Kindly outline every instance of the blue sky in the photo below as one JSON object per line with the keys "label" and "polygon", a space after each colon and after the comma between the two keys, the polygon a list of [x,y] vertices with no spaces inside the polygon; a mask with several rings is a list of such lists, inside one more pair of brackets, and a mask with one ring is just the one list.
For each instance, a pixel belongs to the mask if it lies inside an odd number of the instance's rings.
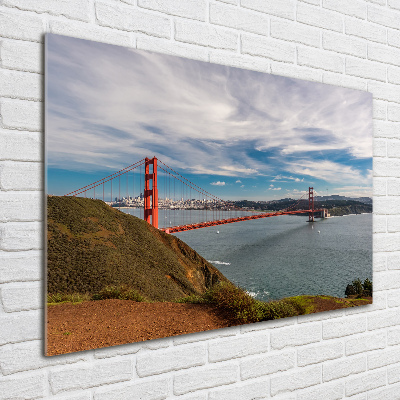
{"label": "blue sky", "polygon": [[267,200],[298,196],[312,185],[321,195],[336,194],[359,197],[372,195],[372,95],[366,92],[197,61],[56,35],[47,34],[46,107],[47,189],[50,194],[63,195],[123,168],[145,157],[155,156],[204,189],[224,199]]}

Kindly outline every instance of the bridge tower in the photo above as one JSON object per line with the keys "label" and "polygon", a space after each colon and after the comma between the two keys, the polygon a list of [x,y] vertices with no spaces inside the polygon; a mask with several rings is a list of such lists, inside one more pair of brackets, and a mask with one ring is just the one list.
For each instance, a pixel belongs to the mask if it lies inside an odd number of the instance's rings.
{"label": "bridge tower", "polygon": [[[157,157],[150,159],[146,157],[145,160],[145,178],[144,201],[144,220],[151,224],[158,229],[158,200],[157,177]],[[150,174],[150,165],[152,165],[152,171]],[[152,179],[152,186],[150,189],[150,182]]]}
{"label": "bridge tower", "polygon": [[314,222],[314,194],[313,187],[309,187],[309,210],[311,210],[309,213],[309,218],[308,222]]}

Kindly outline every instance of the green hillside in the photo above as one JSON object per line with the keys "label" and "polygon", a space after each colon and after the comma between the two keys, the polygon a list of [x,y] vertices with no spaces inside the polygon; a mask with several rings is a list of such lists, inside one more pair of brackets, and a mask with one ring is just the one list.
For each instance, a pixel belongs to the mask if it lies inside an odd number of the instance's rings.
{"label": "green hillside", "polygon": [[170,301],[184,296],[201,294],[218,282],[227,280],[218,270],[183,242],[174,236],[163,233],[142,220],[112,208],[100,200],[71,197],[49,196],[47,200],[48,223],[47,246],[47,283],[48,293],[83,293],[94,294],[111,285],[126,285],[153,301]]}

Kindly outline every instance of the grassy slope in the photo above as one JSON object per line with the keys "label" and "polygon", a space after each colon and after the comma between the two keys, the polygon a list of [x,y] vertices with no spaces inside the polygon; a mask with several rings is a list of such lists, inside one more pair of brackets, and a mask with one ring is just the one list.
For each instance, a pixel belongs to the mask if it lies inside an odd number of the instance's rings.
{"label": "grassy slope", "polygon": [[101,201],[82,198],[50,196],[48,200],[48,293],[95,293],[110,285],[128,285],[150,300],[161,301],[170,300],[193,294],[202,294],[217,281],[228,281],[219,271],[183,242],[175,237],[159,231],[144,221],[111,208]]}

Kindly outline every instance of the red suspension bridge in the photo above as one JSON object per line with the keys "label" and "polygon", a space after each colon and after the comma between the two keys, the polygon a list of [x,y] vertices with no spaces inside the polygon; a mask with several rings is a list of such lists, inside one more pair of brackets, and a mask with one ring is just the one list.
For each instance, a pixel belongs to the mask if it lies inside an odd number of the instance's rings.
{"label": "red suspension bridge", "polygon": [[[99,198],[106,202],[110,198],[109,204],[120,207],[128,206],[139,209],[139,216],[144,219],[155,227],[159,229],[159,209],[163,210],[166,221],[160,229],[168,233],[173,233],[243,221],[286,215],[292,215],[301,214],[308,215],[308,221],[313,222],[315,217],[325,218],[328,210],[315,206],[315,190],[311,186],[298,201],[286,209],[275,212],[256,212],[243,208],[236,207],[233,203],[225,201],[203,189],[186,178],[155,157],[143,159],[117,172],[67,194],[65,196],[79,196]],[[170,225],[177,215],[170,215],[179,210],[186,210],[190,212],[187,218],[183,217],[178,225]],[[121,198],[121,190],[127,196]],[[115,199],[113,199],[113,183]],[[194,218],[199,221],[193,222]]]}

